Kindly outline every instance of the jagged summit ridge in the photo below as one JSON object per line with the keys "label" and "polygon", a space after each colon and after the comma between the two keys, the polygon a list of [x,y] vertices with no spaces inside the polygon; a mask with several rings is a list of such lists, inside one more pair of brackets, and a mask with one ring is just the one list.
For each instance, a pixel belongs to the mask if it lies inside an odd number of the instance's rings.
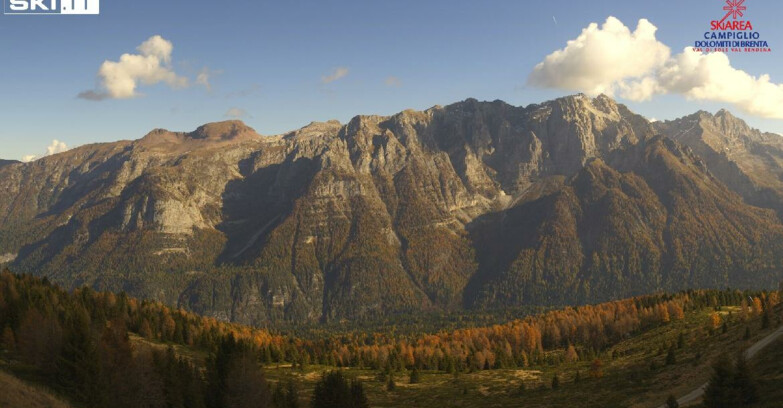
{"label": "jagged summit ridge", "polygon": [[10,254],[14,270],[45,275],[67,286],[86,284],[177,304],[221,319],[260,324],[281,319],[312,321],[367,318],[426,310],[591,302],[659,290],[698,286],[747,286],[777,280],[783,267],[783,227],[771,211],[751,205],[743,190],[731,183],[691,141],[726,138],[731,129],[746,133],[726,114],[654,124],[605,96],[574,95],[524,107],[472,99],[421,111],[407,110],[390,116],[360,115],[343,124],[337,121],[314,122],[290,133],[263,137],[240,121],[211,122],[190,133],[156,130],[139,140],[85,146],[35,163],[0,166],[0,219],[0,254]]}
{"label": "jagged summit ridge", "polygon": [[714,114],[702,111],[679,119],[654,124],[657,131],[687,146],[704,159],[711,172],[725,184],[738,193],[750,204],[773,209],[783,216],[783,152],[783,138],[773,133],[764,133],[749,126],[744,121],[723,109]]}

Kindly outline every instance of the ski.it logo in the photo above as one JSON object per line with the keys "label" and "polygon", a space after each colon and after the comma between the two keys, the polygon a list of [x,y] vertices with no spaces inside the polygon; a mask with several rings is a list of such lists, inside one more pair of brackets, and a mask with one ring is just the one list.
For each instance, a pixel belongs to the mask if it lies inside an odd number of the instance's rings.
{"label": "ski.it logo", "polygon": [[99,0],[3,0],[4,6],[4,14],[64,14],[79,15],[90,14],[95,15],[99,14]]}

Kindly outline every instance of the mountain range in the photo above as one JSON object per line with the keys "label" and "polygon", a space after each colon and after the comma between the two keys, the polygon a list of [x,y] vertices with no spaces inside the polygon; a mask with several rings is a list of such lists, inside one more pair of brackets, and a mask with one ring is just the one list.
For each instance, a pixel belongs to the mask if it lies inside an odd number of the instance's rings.
{"label": "mountain range", "polygon": [[207,124],[188,134],[157,129],[138,140],[87,145],[28,163],[0,161],[0,261],[14,270],[46,277],[68,287],[87,285],[178,305],[220,319],[258,325],[281,320],[300,322],[368,319],[406,312],[494,308],[523,305],[567,305],[601,301],[663,290],[716,287],[764,288],[783,280],[783,137],[755,130],[728,112],[699,112],[673,121],[651,122],[604,95],[592,98],[579,94],[525,107],[471,99],[422,111],[407,110],[392,116],[356,116],[345,125],[335,121],[315,123],[282,135],[262,136],[239,120]]}

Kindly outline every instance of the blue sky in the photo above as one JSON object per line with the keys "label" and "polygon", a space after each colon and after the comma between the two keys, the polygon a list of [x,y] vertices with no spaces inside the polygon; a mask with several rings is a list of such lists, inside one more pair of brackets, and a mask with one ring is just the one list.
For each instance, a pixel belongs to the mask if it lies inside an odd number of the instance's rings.
{"label": "blue sky", "polygon": [[[13,159],[44,152],[54,138],[72,147],[88,143],[140,138],[152,129],[193,130],[202,123],[227,119],[228,110],[247,112],[242,119],[262,134],[276,134],[317,121],[336,119],[344,122],[357,114],[392,114],[407,108],[422,109],[474,97],[480,100],[501,99],[515,105],[525,105],[576,92],[559,89],[544,89],[527,85],[528,74],[549,54],[563,47],[593,21],[600,24],[613,15],[633,31],[641,17],[658,27],[656,38],[677,53],[701,37],[711,21],[722,17],[723,0],[706,0],[682,2],[618,1],[473,1],[307,2],[138,0],[130,1],[102,0],[99,16],[0,16],[0,158]],[[117,61],[122,53],[137,53],[136,47],[155,34],[173,43],[170,70],[190,80],[191,86],[176,90],[164,84],[138,87],[139,97],[127,99],[86,100],[75,97],[81,92],[96,88],[96,75],[104,60]],[[783,83],[783,37],[779,16],[783,16],[783,4],[778,0],[747,0],[747,18],[770,44],[773,53],[728,55],[733,67],[754,76],[769,74],[772,82]],[[783,133],[783,120],[763,118],[741,112],[725,102],[688,100],[680,95],[658,95],[647,101],[636,102],[614,95],[633,110],[648,117],[671,119],[702,109],[713,111],[726,107],[762,130]],[[206,67],[212,90],[192,83]],[[342,67],[348,70],[342,78],[325,84],[322,79]]]}

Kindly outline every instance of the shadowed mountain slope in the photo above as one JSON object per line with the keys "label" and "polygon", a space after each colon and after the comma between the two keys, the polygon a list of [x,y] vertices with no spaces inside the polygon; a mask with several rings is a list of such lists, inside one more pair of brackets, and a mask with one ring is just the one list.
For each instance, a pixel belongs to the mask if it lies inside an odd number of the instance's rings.
{"label": "shadowed mountain slope", "polygon": [[[13,254],[12,269],[44,275],[68,286],[86,284],[177,304],[223,319],[259,324],[280,319],[311,321],[366,318],[421,310],[593,302],[659,290],[689,287],[765,287],[781,279],[783,228],[772,210],[733,183],[677,132],[675,123],[653,124],[603,95],[593,99],[579,94],[527,107],[472,100],[421,111],[405,111],[392,116],[357,116],[344,125],[334,121],[312,124],[284,135],[262,136],[239,121],[208,124],[189,134],[156,130],[139,140],[85,146],[29,163],[0,166],[0,223],[0,254]],[[773,180],[771,165],[757,168],[754,177]],[[770,181],[764,188],[779,191]]]}

